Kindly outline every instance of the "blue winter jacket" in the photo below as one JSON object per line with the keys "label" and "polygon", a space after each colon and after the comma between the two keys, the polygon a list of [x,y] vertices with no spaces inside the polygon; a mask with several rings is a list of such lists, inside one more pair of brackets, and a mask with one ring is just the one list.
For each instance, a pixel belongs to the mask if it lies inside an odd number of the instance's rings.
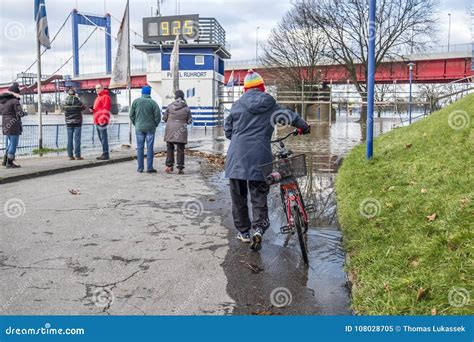
{"label": "blue winter jacket", "polygon": [[227,178],[256,181],[264,181],[264,177],[261,172],[259,165],[272,162],[271,139],[277,122],[283,122],[297,128],[305,129],[309,126],[298,114],[277,104],[274,98],[267,93],[256,89],[248,91],[238,100],[233,105],[229,115],[226,119],[224,128],[226,137],[231,140],[226,159],[225,175]]}

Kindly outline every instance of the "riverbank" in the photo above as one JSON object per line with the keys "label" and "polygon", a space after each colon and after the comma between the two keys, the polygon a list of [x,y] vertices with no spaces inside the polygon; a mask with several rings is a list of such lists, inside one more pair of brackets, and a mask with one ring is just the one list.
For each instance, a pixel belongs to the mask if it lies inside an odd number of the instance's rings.
{"label": "riverbank", "polygon": [[348,254],[347,269],[352,278],[353,308],[359,314],[394,315],[446,315],[471,314],[473,309],[470,298],[474,295],[472,266],[473,254],[473,206],[472,201],[474,184],[473,167],[474,133],[472,128],[473,122],[474,96],[468,96],[454,104],[410,126],[396,129],[375,139],[374,159],[368,163],[365,159],[365,145],[356,146],[347,156],[340,170],[336,185],[339,220],[343,230],[345,246]]}

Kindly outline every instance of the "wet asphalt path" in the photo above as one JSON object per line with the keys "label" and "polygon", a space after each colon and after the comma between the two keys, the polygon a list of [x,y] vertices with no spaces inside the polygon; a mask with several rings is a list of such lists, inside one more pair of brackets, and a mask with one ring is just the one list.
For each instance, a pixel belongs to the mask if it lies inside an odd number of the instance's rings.
{"label": "wet asphalt path", "polygon": [[297,237],[292,237],[288,246],[283,247],[285,236],[279,234],[279,229],[283,224],[284,213],[278,200],[277,188],[272,190],[268,206],[275,209],[270,212],[271,225],[264,236],[264,245],[259,253],[250,250],[248,244],[243,244],[235,238],[237,231],[233,228],[227,182],[222,173],[209,173],[208,182],[218,189],[218,201],[208,203],[209,210],[222,212],[222,224],[228,228],[229,249],[222,265],[227,278],[227,293],[235,302],[233,314],[244,315],[351,315],[349,292],[346,281],[346,275],[343,269],[344,261],[344,252],[341,245],[341,232],[334,227],[319,229],[313,227],[308,230],[309,266],[305,265],[301,257]]}
{"label": "wet asphalt path", "polygon": [[[344,255],[340,247],[340,235],[337,229],[310,230],[309,241],[311,262],[309,268],[302,263],[296,239],[287,248],[278,234],[278,215],[272,215],[272,225],[265,235],[265,243],[261,253],[256,253],[236,240],[232,226],[227,181],[222,178],[222,173],[211,170],[206,163],[196,158],[188,158],[186,176],[160,174],[152,175],[135,173],[135,162],[127,162],[1,185],[0,205],[10,210],[0,212],[0,314],[60,315],[65,314],[113,315],[274,314],[292,315],[349,314],[349,299],[343,269]],[[156,159],[156,167],[162,168],[163,159]],[[79,190],[81,194],[71,194],[69,190]]]}

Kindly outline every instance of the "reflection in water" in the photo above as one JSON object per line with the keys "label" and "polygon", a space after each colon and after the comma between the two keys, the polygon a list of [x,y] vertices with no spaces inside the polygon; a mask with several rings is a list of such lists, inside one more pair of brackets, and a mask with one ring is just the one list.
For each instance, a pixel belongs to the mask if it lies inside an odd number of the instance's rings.
{"label": "reflection in water", "polygon": [[[362,137],[361,132],[365,129],[365,125],[358,123],[357,118],[341,116],[337,121],[331,124],[318,122],[311,122],[312,128],[311,134],[288,139],[285,143],[295,152],[304,153],[318,157],[333,156],[343,156],[352,148],[357,144],[362,142]],[[189,137],[190,142],[202,144],[199,148],[209,151],[224,153],[227,149],[229,142],[224,136],[223,127],[210,127],[206,129],[199,127],[191,127]],[[394,125],[399,124],[399,120],[395,118],[376,118],[374,124],[374,135],[377,136],[392,129]],[[281,136],[289,132],[292,128],[277,128],[275,135],[276,137]],[[315,158],[314,161],[321,162],[321,160]]]}

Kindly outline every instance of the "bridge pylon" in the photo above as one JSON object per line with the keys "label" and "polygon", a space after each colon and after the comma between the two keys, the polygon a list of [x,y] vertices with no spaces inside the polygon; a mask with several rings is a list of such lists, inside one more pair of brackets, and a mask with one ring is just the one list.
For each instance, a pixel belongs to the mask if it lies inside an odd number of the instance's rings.
{"label": "bridge pylon", "polygon": [[103,27],[105,30],[105,52],[106,74],[111,74],[112,70],[112,51],[111,28],[111,17],[108,13],[103,16],[99,16],[88,14],[84,14],[77,11],[77,9],[73,9],[71,14],[72,20],[73,55],[73,72],[76,77],[80,75],[79,60],[79,25],[87,25],[99,27]]}

